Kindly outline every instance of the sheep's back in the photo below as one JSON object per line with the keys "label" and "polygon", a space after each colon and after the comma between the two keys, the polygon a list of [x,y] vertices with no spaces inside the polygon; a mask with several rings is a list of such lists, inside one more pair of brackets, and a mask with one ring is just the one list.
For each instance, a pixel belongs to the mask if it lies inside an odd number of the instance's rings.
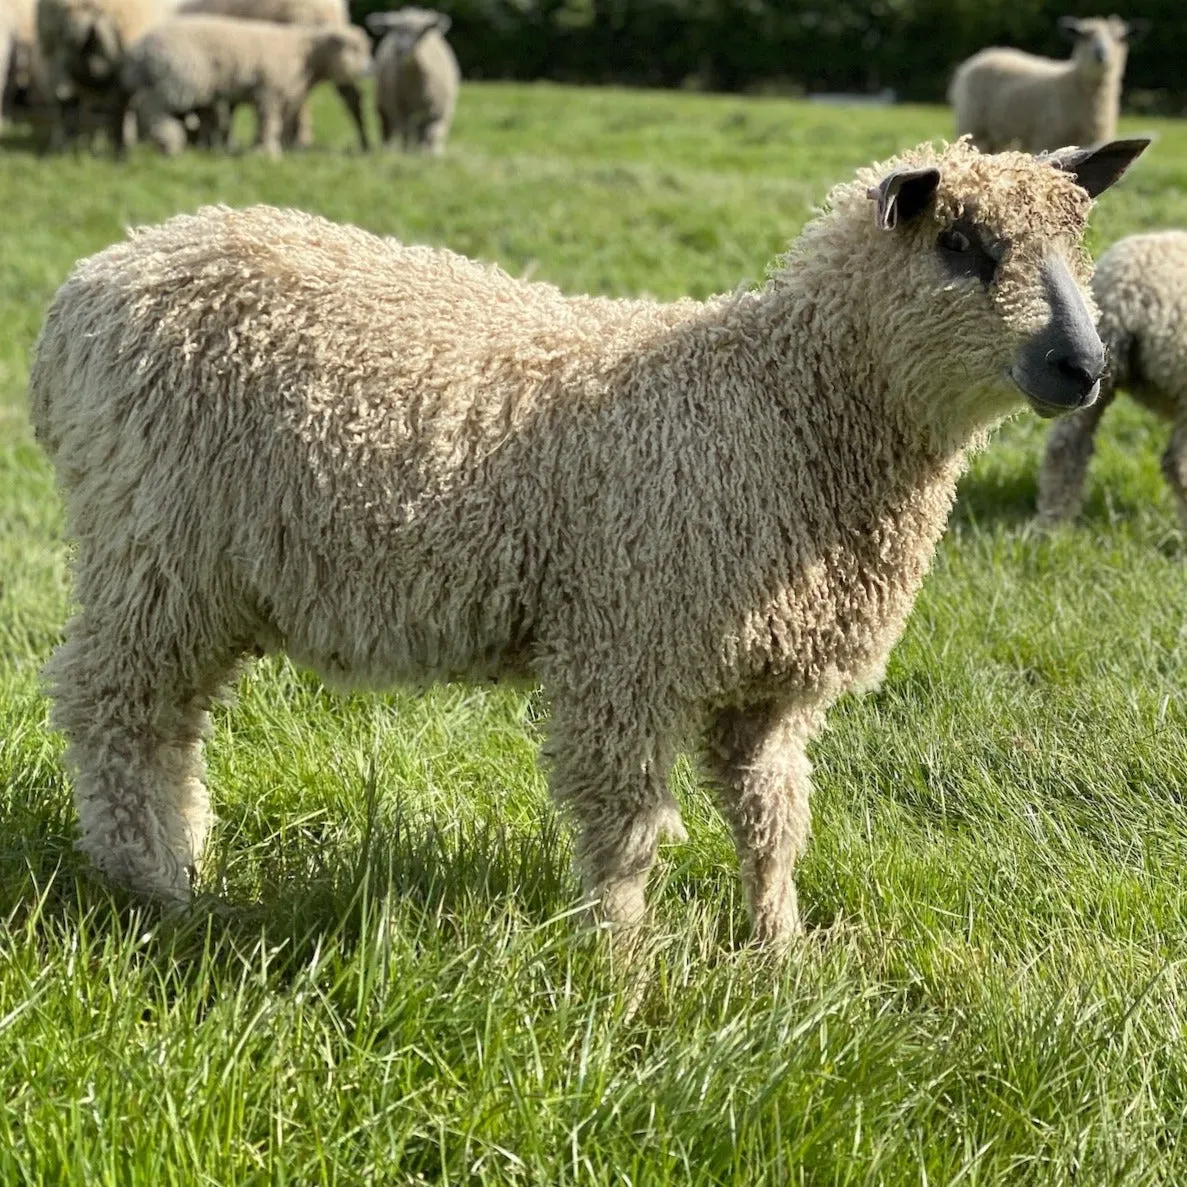
{"label": "sheep's back", "polygon": [[350,23],[349,12],[345,0],[183,0],[178,12],[186,14],[206,14],[264,21],[280,24],[324,25],[345,25]]}

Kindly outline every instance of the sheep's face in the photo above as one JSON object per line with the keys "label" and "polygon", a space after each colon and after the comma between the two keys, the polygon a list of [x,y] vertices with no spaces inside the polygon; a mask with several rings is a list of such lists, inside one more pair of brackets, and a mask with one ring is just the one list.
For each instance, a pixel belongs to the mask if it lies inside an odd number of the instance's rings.
{"label": "sheep's face", "polygon": [[83,7],[69,14],[69,23],[62,35],[67,72],[75,85],[95,90],[101,90],[116,85],[123,56],[122,40],[112,17],[107,13],[94,9]]}
{"label": "sheep's face", "polygon": [[340,86],[352,85],[367,74],[371,67],[371,53],[370,42],[365,32],[357,27],[347,27],[327,32],[320,47],[321,64],[320,73],[329,81]]}
{"label": "sheep's face", "polygon": [[384,37],[385,52],[393,52],[397,60],[410,56],[423,37],[434,30],[443,36],[449,30],[452,19],[446,14],[433,10],[414,7],[406,7],[394,12],[371,13],[366,19],[367,26],[375,35]]}
{"label": "sheep's face", "polygon": [[1061,30],[1074,39],[1073,58],[1081,71],[1086,74],[1098,76],[1110,70],[1123,70],[1127,55],[1127,40],[1130,30],[1126,22],[1115,16],[1107,18],[1063,18],[1060,23]]}
{"label": "sheep's face", "polygon": [[1149,141],[1135,140],[1035,157],[1022,153],[983,155],[963,141],[941,153],[922,148],[878,172],[866,192],[877,212],[867,233],[876,238],[879,318],[871,330],[879,353],[892,360],[899,386],[917,392],[926,409],[958,434],[1001,417],[1023,397],[1044,417],[1089,404],[1096,398],[1105,360],[1088,283],[1093,269],[1082,241],[1091,200],[1119,177]]}

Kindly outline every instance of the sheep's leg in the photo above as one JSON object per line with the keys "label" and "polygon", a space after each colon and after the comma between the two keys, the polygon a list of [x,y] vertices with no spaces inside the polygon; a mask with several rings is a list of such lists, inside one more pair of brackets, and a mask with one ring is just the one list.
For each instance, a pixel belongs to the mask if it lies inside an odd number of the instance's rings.
{"label": "sheep's leg", "polygon": [[395,134],[395,129],[390,118],[381,107],[378,112],[380,125],[381,140],[383,144],[388,145]]}
{"label": "sheep's leg", "polygon": [[258,125],[256,149],[275,157],[281,157],[281,145],[285,124],[285,116],[281,104],[271,97],[264,97],[257,101],[256,106]]}
{"label": "sheep's leg", "polygon": [[114,157],[118,160],[126,160],[128,148],[135,143],[136,136],[135,123],[135,116],[131,109],[131,95],[117,88],[112,97],[112,109],[109,116],[108,133]]}
{"label": "sheep's leg", "polygon": [[1038,481],[1037,513],[1040,523],[1051,524],[1076,518],[1082,506],[1084,482],[1088,465],[1094,449],[1094,437],[1102,417],[1113,397],[1113,391],[1103,391],[1094,405],[1058,419],[1050,430]]}
{"label": "sheep's leg", "polygon": [[756,941],[776,945],[784,943],[800,931],[794,867],[810,833],[811,768],[804,749],[815,728],[812,716],[784,711],[773,703],[746,709],[727,709],[716,714],[706,734],[705,759],[734,837]]}
{"label": "sheep's leg", "polygon": [[361,149],[365,152],[370,150],[370,145],[366,127],[360,90],[354,83],[337,84],[337,90],[353,119],[357,132]]}
{"label": "sheep's leg", "polygon": [[1162,471],[1174,495],[1182,531],[1187,536],[1187,409],[1180,409],[1177,413],[1169,442],[1161,460]]}
{"label": "sheep's leg", "polygon": [[672,759],[666,743],[622,721],[614,707],[579,714],[567,706],[554,710],[546,753],[552,762],[551,783],[554,798],[572,811],[578,825],[577,858],[587,896],[599,916],[615,928],[629,928],[642,922],[646,913],[645,888],[662,833],[683,840],[685,833],[668,782]]}
{"label": "sheep's leg", "polygon": [[447,132],[447,126],[444,121],[439,119],[430,121],[424,125],[421,135],[422,141],[429,155],[438,156],[442,155]]}
{"label": "sheep's leg", "polygon": [[234,652],[225,651],[220,662],[184,660],[176,639],[152,629],[147,602],[115,625],[98,621],[84,610],[68,627],[66,640],[46,669],[54,701],[54,724],[68,736],[67,760],[75,775],[74,797],[81,824],[81,849],[113,880],[139,894],[167,901],[186,901],[210,821],[209,799],[203,780],[201,740],[208,728],[207,704],[233,668]]}

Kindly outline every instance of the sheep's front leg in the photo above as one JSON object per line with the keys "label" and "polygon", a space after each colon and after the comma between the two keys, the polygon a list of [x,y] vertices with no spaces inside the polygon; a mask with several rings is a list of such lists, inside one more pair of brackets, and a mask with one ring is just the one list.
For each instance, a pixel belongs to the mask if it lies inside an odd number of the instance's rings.
{"label": "sheep's front leg", "polygon": [[355,125],[359,141],[360,147],[364,152],[369,151],[370,145],[364,116],[360,90],[354,83],[336,84],[338,92],[349,112]]}
{"label": "sheep's front leg", "polygon": [[718,711],[711,723],[705,741],[705,761],[734,836],[755,939],[761,943],[782,945],[800,931],[794,872],[795,863],[810,834],[811,767],[804,750],[816,727],[815,715],[786,711],[773,702],[744,709]]}
{"label": "sheep's front leg", "polygon": [[1170,439],[1161,461],[1162,472],[1174,495],[1182,531],[1187,536],[1187,408],[1180,407],[1176,414],[1175,420]]}
{"label": "sheep's front leg", "polygon": [[285,113],[281,102],[274,96],[267,95],[259,98],[256,104],[258,126],[256,150],[278,159],[282,154],[281,145],[285,127]]}
{"label": "sheep's front leg", "polygon": [[546,754],[551,763],[551,787],[556,800],[570,809],[578,824],[577,857],[586,893],[598,916],[618,930],[640,924],[646,916],[645,886],[663,834],[682,841],[685,836],[678,809],[668,784],[673,757],[667,741],[645,732],[635,723],[624,722],[615,707],[579,711],[576,706],[555,705]]}
{"label": "sheep's front leg", "polygon": [[1087,466],[1094,450],[1094,436],[1105,411],[1113,399],[1114,391],[1103,391],[1094,405],[1056,420],[1050,431],[1038,481],[1037,511],[1040,523],[1051,524],[1074,519],[1080,512]]}

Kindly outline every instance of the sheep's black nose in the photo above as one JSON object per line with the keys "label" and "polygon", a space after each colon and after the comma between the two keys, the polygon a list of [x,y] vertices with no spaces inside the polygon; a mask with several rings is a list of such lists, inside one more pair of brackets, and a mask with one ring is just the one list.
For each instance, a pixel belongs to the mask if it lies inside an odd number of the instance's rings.
{"label": "sheep's black nose", "polygon": [[1067,356],[1049,360],[1051,365],[1056,369],[1066,384],[1079,396],[1081,404],[1095,388],[1103,370],[1094,359],[1079,358]]}

